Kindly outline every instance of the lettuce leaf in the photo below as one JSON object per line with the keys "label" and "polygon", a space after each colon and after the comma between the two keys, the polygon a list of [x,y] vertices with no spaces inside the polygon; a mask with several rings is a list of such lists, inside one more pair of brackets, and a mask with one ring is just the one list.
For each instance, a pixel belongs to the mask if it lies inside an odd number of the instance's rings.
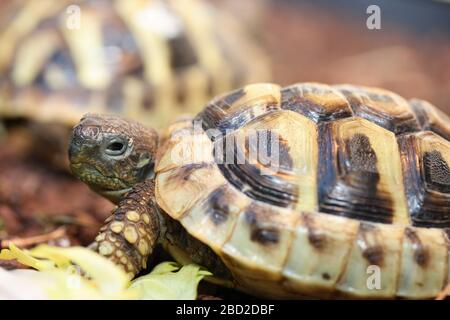
{"label": "lettuce leaf", "polygon": [[152,272],[147,275],[138,278],[132,282],[130,288],[138,290],[141,299],[158,300],[163,300],[167,299],[174,300],[181,300],[196,299],[197,295],[197,288],[200,281],[206,276],[213,275],[206,270],[202,270],[200,266],[192,264],[181,267],[175,263],[171,262],[163,262],[154,268]]}

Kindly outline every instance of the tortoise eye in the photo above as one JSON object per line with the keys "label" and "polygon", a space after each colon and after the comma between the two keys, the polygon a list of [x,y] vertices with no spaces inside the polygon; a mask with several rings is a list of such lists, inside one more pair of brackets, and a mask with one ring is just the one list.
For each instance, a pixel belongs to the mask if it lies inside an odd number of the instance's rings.
{"label": "tortoise eye", "polygon": [[105,153],[112,156],[118,156],[124,154],[127,148],[127,144],[124,142],[120,140],[115,139],[111,141],[110,141],[107,146],[105,150]]}

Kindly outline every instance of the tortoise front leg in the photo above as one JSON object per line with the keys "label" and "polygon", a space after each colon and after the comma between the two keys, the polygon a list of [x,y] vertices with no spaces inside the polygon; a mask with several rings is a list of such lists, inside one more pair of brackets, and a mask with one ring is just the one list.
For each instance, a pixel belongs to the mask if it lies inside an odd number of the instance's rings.
{"label": "tortoise front leg", "polygon": [[89,247],[124,268],[127,273],[132,277],[146,267],[147,259],[155,247],[160,235],[160,220],[154,196],[154,180],[147,180],[138,184],[119,202],[118,206],[106,220],[94,242]]}

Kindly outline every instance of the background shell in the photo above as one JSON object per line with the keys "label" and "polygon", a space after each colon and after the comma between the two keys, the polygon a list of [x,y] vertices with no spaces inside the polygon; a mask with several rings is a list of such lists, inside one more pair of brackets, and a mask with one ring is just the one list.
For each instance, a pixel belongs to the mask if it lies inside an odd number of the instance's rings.
{"label": "background shell", "polygon": [[19,1],[7,3],[2,16],[2,30],[0,34],[0,108],[2,115],[17,117],[22,116],[45,121],[59,121],[73,125],[85,112],[118,113],[138,119],[158,129],[163,128],[180,113],[190,113],[198,111],[207,100],[217,94],[249,82],[268,80],[269,72],[267,60],[244,27],[227,12],[213,9],[206,1],[199,0],[189,1],[167,0],[149,1],[145,0],[113,1],[96,0],[92,1]]}

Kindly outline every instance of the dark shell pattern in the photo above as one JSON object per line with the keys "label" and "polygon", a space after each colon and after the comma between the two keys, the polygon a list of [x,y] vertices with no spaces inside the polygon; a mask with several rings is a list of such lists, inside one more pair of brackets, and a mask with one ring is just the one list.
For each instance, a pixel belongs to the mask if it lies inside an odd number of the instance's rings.
{"label": "dark shell pattern", "polygon": [[[197,238],[211,247],[224,261],[243,290],[269,297],[287,297],[312,296],[323,297],[344,296],[374,298],[430,298],[438,294],[449,281],[450,179],[450,119],[428,102],[416,99],[409,101],[387,90],[347,85],[330,86],[317,83],[300,83],[284,88],[271,83],[250,85],[213,100],[193,119],[168,129],[171,134],[157,163],[156,193],[158,204]],[[254,131],[276,132],[278,151],[278,170],[267,175],[268,162],[258,155],[253,162],[247,159],[254,145],[248,141]],[[256,135],[257,145],[270,152],[271,141]],[[173,151],[181,149],[190,151],[174,162]],[[370,275],[378,271],[379,283],[371,283]],[[231,158],[223,146],[232,145]],[[194,130],[199,122],[201,130]]]}

